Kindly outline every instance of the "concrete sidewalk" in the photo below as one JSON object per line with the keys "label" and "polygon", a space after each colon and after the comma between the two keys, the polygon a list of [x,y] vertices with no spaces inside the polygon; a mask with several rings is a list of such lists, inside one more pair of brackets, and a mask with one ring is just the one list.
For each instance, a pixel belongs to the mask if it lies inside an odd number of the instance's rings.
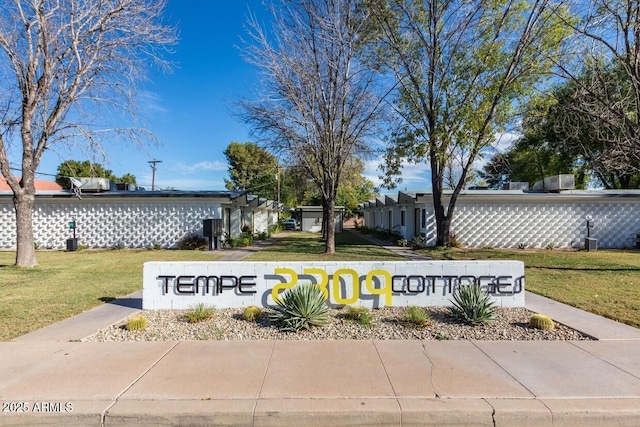
{"label": "concrete sidewalk", "polygon": [[207,341],[103,343],[71,342],[130,315],[141,307],[136,294],[10,342],[0,342],[0,425],[97,425],[342,426],[636,426],[640,424],[640,331],[538,296],[526,294],[527,306],[599,339],[595,341],[344,341]]}

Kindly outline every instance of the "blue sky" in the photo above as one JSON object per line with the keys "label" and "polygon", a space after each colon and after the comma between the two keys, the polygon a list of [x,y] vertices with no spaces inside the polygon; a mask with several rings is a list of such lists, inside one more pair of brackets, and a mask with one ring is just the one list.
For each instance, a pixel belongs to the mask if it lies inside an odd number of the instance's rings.
{"label": "blue sky", "polygon": [[[249,129],[231,115],[232,102],[242,96],[251,97],[256,93],[256,70],[244,62],[238,49],[249,12],[256,13],[259,18],[267,20],[268,16],[260,0],[241,0],[214,2],[207,0],[168,0],[167,18],[179,28],[180,40],[171,59],[178,64],[172,75],[154,71],[141,91],[138,103],[140,114],[147,122],[147,126],[158,138],[161,145],[139,148],[114,141],[106,146],[108,161],[102,163],[118,176],[128,173],[136,175],[139,185],[151,188],[151,168],[148,161],[153,159],[162,160],[157,165],[155,183],[158,188],[172,187],[183,190],[224,190],[223,178],[228,177],[226,160],[222,152],[231,141],[250,142]],[[426,189],[430,187],[425,164],[405,167],[403,189]],[[86,160],[81,154],[69,155],[64,149],[45,154],[38,172],[55,174],[58,165],[65,159]],[[377,161],[367,163],[366,176],[377,184]],[[42,179],[52,179],[42,174]]]}

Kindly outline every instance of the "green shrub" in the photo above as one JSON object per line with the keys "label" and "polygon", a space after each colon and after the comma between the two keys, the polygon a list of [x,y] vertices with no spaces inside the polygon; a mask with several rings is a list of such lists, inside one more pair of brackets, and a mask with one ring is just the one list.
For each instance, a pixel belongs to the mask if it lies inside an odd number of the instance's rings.
{"label": "green shrub", "polygon": [[495,316],[495,304],[490,300],[490,295],[477,284],[463,285],[458,287],[453,294],[453,307],[451,307],[451,312],[454,317],[470,325],[474,325],[487,324],[494,320]]}
{"label": "green shrub", "polygon": [[178,244],[179,249],[184,250],[208,250],[208,243],[207,239],[201,236],[196,233],[190,233],[181,240]]}
{"label": "green shrub", "polygon": [[252,236],[242,235],[235,239],[234,238],[234,243],[235,247],[246,247],[250,246],[253,242],[253,240]]}
{"label": "green shrub", "polygon": [[199,303],[199,304],[187,311],[184,316],[185,320],[190,323],[196,323],[204,321],[210,319],[214,315],[215,309],[213,306],[209,306],[203,303]]}
{"label": "green shrub", "polygon": [[256,234],[255,237],[256,240],[265,240],[270,237],[270,235],[268,231],[263,231]]}
{"label": "green shrub", "polygon": [[403,238],[398,240],[397,245],[401,247],[407,247],[409,243],[407,239],[406,239]]}
{"label": "green shrub", "polygon": [[413,237],[410,243],[410,246],[414,249],[418,249],[426,247],[426,237],[422,236],[423,235],[420,235]]}
{"label": "green shrub", "polygon": [[414,306],[409,306],[404,309],[403,315],[403,321],[417,326],[423,326],[429,323],[429,321],[432,319],[427,311],[420,307]]}
{"label": "green shrub", "polygon": [[451,340],[451,336],[450,336],[446,333],[440,331],[438,332],[437,332],[435,336],[436,340]]}
{"label": "green shrub", "polygon": [[251,306],[246,307],[243,311],[242,316],[243,320],[250,322],[255,322],[261,319],[262,315],[262,311],[259,307],[251,305],[253,306]]}
{"label": "green shrub", "polygon": [[269,227],[269,237],[270,237],[274,234],[278,233],[281,231],[281,227],[279,223],[277,223],[270,226]]}
{"label": "green shrub", "polygon": [[369,309],[365,307],[361,306],[349,306],[346,313],[344,317],[348,319],[358,323],[364,326],[370,326],[373,320],[373,316]]}
{"label": "green shrub", "polygon": [[297,331],[301,329],[309,329],[313,326],[321,326],[327,323],[328,319],[328,307],[325,301],[324,294],[316,285],[310,284],[302,284],[294,287],[285,292],[281,298],[276,299],[276,305],[274,308],[274,312],[270,317],[273,322],[281,326],[284,331]]}
{"label": "green shrub", "polygon": [[145,330],[148,326],[148,321],[144,316],[140,315],[133,317],[126,322],[125,328],[129,331],[136,331]]}
{"label": "green shrub", "polygon": [[531,316],[529,322],[529,326],[532,328],[540,329],[545,331],[552,330],[555,328],[554,322],[551,318],[547,316],[542,314],[536,313]]}

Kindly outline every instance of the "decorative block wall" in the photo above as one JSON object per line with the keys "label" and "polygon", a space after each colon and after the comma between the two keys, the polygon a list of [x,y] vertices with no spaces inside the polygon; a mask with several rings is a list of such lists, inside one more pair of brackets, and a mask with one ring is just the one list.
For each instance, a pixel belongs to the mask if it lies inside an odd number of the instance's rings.
{"label": "decorative block wall", "polygon": [[[221,206],[219,202],[203,201],[172,201],[118,200],[95,201],[87,199],[81,200],[44,201],[36,200],[33,216],[34,238],[36,244],[43,248],[59,249],[66,248],[66,240],[74,235],[67,225],[75,217],[77,244],[89,247],[104,248],[114,247],[121,244],[126,247],[149,247],[157,243],[166,248],[173,247],[188,233],[201,233],[203,218],[221,218]],[[0,203],[0,248],[15,248],[16,236],[15,216],[12,203]]]}
{"label": "decorative block wall", "polygon": [[[640,233],[640,192],[629,191],[625,193],[605,192],[573,194],[545,194],[493,192],[484,191],[482,195],[461,195],[457,203],[451,228],[452,234],[466,247],[488,247],[517,248],[522,246],[529,248],[578,248],[583,246],[587,233],[587,217],[591,216],[593,225],[589,236],[596,239],[599,248],[634,248],[636,244],[636,235]],[[422,193],[417,200],[382,207],[380,203],[365,205],[364,211],[365,225],[397,231],[409,240],[419,233],[426,237],[428,247],[436,244],[436,224],[433,206],[428,193]],[[402,211],[406,220],[401,225]],[[413,226],[420,223],[418,232]],[[425,226],[421,227],[423,214]],[[415,219],[416,211],[420,217]]]}
{"label": "decorative block wall", "polygon": [[460,203],[455,212],[452,229],[458,240],[468,247],[496,247],[517,248],[521,243],[529,248],[543,248],[548,246],[577,248],[584,244],[584,240],[587,235],[587,215],[592,217],[591,237],[596,238],[600,248],[614,248],[635,247],[636,234],[640,232],[640,201],[631,202],[623,201],[575,201],[562,203],[523,202],[511,203]]}

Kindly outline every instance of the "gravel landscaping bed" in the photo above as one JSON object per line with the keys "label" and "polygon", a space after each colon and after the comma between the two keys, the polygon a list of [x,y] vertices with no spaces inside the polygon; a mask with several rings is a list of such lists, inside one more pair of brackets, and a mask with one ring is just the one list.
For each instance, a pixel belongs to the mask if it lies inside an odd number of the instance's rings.
{"label": "gravel landscaping bed", "polygon": [[125,322],[111,326],[83,340],[85,341],[166,341],[189,340],[356,340],[366,339],[387,340],[401,339],[500,340],[588,340],[593,339],[557,322],[554,330],[544,331],[528,327],[528,322],[532,312],[524,308],[504,308],[495,310],[498,318],[488,326],[468,326],[450,317],[448,308],[427,308],[432,320],[424,326],[416,326],[402,321],[403,308],[389,307],[371,310],[373,321],[369,327],[344,318],[345,310],[330,309],[330,322],[324,326],[298,332],[283,332],[269,322],[267,309],[259,322],[248,322],[241,319],[242,309],[216,309],[212,319],[199,323],[188,323],[184,318],[184,311],[170,310],[146,311],[141,312],[149,321],[149,327],[143,331],[127,331],[124,327]]}

